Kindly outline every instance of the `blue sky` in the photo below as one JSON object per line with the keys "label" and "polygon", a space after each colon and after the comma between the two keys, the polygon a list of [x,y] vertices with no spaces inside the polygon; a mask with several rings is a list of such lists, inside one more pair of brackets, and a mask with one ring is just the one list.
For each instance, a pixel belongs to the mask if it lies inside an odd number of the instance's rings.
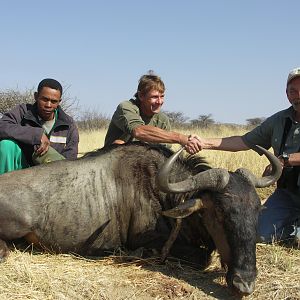
{"label": "blue sky", "polygon": [[192,1],[162,0],[142,1],[132,0],[88,1],[68,0],[36,1],[0,0],[0,30],[1,34],[0,59],[0,90],[15,88],[22,90],[35,88],[40,80],[46,77],[53,77],[69,87],[70,96],[77,97],[83,110],[90,109],[111,116],[118,103],[129,98],[135,93],[139,77],[151,69],[161,76],[166,85],[165,110],[181,112],[192,120],[202,114],[210,114],[218,122],[244,123],[247,118],[266,117],[288,106],[285,91],[286,78],[290,69],[300,65],[299,13],[300,9],[300,0],[256,0],[246,1],[238,0]]}

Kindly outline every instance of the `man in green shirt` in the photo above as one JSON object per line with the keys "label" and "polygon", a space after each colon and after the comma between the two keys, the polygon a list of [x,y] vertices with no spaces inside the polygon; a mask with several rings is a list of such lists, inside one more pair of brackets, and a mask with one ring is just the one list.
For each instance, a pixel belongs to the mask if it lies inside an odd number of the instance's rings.
{"label": "man in green shirt", "polygon": [[[258,234],[261,241],[267,242],[271,242],[275,240],[287,240],[295,237],[296,241],[300,242],[300,142],[300,68],[295,68],[289,74],[287,80],[286,94],[291,106],[284,110],[278,112],[268,118],[260,125],[243,136],[235,136],[223,138],[218,138],[200,139],[201,143],[202,149],[207,149],[231,151],[236,151],[247,150],[257,145],[259,145],[267,149],[272,147],[276,155],[282,163],[283,171],[282,175],[278,182],[276,190],[268,199],[264,205],[266,208],[261,211],[258,222]],[[264,175],[270,174],[270,165],[265,170]]]}
{"label": "man in green shirt", "polygon": [[135,98],[120,103],[114,113],[105,138],[105,145],[126,143],[133,140],[138,140],[150,143],[160,143],[167,144],[176,143],[182,145],[191,155],[201,150],[200,142],[196,137],[196,135],[186,135],[176,132],[170,130],[170,123],[168,118],[165,114],[161,112],[161,108],[164,102],[165,87],[163,82],[159,76],[151,74],[147,74],[140,78]]}

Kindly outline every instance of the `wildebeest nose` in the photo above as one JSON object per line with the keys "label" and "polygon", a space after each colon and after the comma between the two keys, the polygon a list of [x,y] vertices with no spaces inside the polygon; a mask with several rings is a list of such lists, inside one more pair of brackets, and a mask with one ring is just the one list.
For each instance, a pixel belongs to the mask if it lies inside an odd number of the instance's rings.
{"label": "wildebeest nose", "polygon": [[233,277],[232,283],[235,288],[241,293],[245,295],[249,295],[249,294],[253,293],[253,292],[255,288],[255,283],[254,281],[250,282],[247,282],[243,280],[240,276],[236,274]]}

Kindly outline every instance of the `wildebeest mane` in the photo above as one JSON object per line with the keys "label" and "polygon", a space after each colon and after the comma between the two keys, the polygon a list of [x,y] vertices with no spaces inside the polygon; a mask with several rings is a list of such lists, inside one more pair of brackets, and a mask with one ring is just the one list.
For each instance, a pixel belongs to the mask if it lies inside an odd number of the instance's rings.
{"label": "wildebeest mane", "polygon": [[[133,141],[135,142],[130,142],[125,144],[119,145],[114,144],[110,145],[85,153],[81,158],[91,157],[95,157],[109,152],[117,148],[128,147],[130,146],[143,147],[143,153],[148,150],[152,150],[156,151],[165,157],[169,157],[175,152],[167,147],[161,144],[150,144],[138,141]],[[195,155],[186,155],[185,157],[181,156],[178,160],[177,166],[183,165],[194,173],[193,174],[201,172],[211,168],[205,158],[201,156]]]}
{"label": "wildebeest mane", "polygon": [[82,158],[89,157],[94,157],[100,155],[102,155],[113,150],[117,148],[127,147],[132,145],[137,146],[141,146],[145,148],[145,150],[154,149],[161,153],[165,156],[167,157],[171,156],[174,152],[170,149],[160,144],[150,144],[138,141],[134,141],[136,142],[131,142],[124,144],[113,144],[105,146],[101,148],[90,151],[85,153],[82,157]]}

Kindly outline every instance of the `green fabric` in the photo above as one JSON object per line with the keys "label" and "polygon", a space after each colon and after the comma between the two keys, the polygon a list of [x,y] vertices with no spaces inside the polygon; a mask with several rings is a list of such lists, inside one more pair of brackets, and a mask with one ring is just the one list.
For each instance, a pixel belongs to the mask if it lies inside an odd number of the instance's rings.
{"label": "green fabric", "polygon": [[[23,169],[30,167],[26,160],[25,156],[18,144],[12,140],[2,140],[0,143],[0,175],[8,172]],[[48,163],[54,161],[60,160],[64,160],[66,158],[50,146],[48,152],[42,156],[38,157],[34,154],[32,158],[35,165]]]}
{"label": "green fabric", "polygon": [[11,140],[1,140],[0,143],[0,174],[4,174],[4,173],[29,167],[29,166],[21,149],[17,143],[15,141]]}
{"label": "green fabric", "polygon": [[[32,159],[33,163],[36,165],[47,163],[59,160],[63,160],[66,158],[58,152],[53,148],[50,145],[49,148],[47,152],[42,156],[38,156],[34,153],[33,152]],[[48,134],[46,131],[44,132],[50,140],[50,136],[53,128],[57,120],[58,115],[57,108],[55,111],[54,117],[55,121],[51,129]]]}
{"label": "green fabric", "polygon": [[[292,121],[292,126],[287,136],[286,143],[285,141],[284,151],[288,153],[294,153],[299,151],[300,145],[300,123],[293,121],[293,108],[291,107],[287,109],[279,112],[266,119],[263,123],[255,128],[251,131],[247,133],[242,137],[244,142],[250,147],[251,147],[257,144],[267,149],[272,147],[276,156],[280,155],[279,154],[281,144],[286,118],[290,118]],[[300,201],[300,174],[298,177],[298,182],[299,190],[296,196]]]}
{"label": "green fabric", "polygon": [[32,160],[35,165],[48,163],[51,162],[59,160],[63,160],[66,158],[58,152],[53,148],[50,146],[47,152],[42,156],[38,156],[34,153],[32,156]]}
{"label": "green fabric", "polygon": [[113,116],[108,129],[105,139],[105,145],[112,144],[115,140],[120,139],[126,142],[130,141],[132,132],[135,128],[141,125],[151,125],[168,131],[171,129],[169,120],[167,116],[161,112],[150,117],[142,116],[138,104],[139,104],[137,99],[130,99],[129,101],[125,101],[119,104]]}
{"label": "green fabric", "polygon": [[[285,123],[286,118],[293,120],[293,109],[291,106],[290,108],[279,112],[266,119],[263,123],[251,131],[245,134],[243,137],[244,142],[250,147],[257,144],[267,149],[272,147],[276,156],[278,156],[279,152],[284,129]],[[300,145],[300,123],[292,122],[292,127],[287,137],[286,142],[285,151],[289,153],[298,152]]]}
{"label": "green fabric", "polygon": [[[49,140],[53,127],[54,127],[58,117],[58,111],[59,110],[55,109],[54,114],[54,120],[53,119],[50,121],[54,121],[53,123],[51,128],[48,128],[50,127],[46,125],[48,121],[46,121],[42,120],[39,116],[39,120],[44,130],[45,135],[48,137]],[[50,130],[47,130],[48,129]]]}

